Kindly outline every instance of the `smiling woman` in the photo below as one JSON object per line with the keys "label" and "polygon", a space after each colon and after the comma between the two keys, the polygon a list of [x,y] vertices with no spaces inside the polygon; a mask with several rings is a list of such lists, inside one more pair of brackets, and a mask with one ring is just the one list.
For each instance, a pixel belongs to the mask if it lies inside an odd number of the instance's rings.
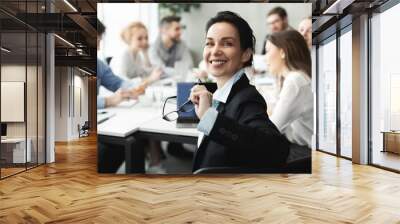
{"label": "smiling woman", "polygon": [[237,30],[234,26],[229,23],[225,22],[215,24],[209,28],[207,38],[206,44],[203,55],[206,65],[207,70],[217,78],[217,82],[220,87],[237,71],[244,66],[244,63],[251,63],[251,58],[250,60],[252,50],[249,48],[245,49],[246,52],[242,52],[239,35]]}
{"label": "smiling woman", "polygon": [[269,119],[266,113],[266,103],[254,86],[250,85],[243,68],[252,64],[252,55],[254,51],[255,40],[252,29],[246,21],[234,12],[224,11],[209,20],[206,26],[206,41],[203,56],[208,72],[215,76],[218,87],[217,91],[212,95],[204,86],[196,86],[192,89],[190,98],[195,105],[195,111],[200,120],[198,129],[202,134],[198,140],[199,147],[194,158],[193,171],[198,172],[208,169],[220,169],[226,167],[234,168],[236,172],[279,172],[284,167],[288,153],[288,143]]}

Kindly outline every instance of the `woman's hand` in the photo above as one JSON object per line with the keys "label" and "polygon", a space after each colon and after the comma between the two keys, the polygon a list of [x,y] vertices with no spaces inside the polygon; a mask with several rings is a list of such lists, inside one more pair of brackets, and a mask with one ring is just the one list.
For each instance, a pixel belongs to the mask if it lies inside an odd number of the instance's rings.
{"label": "woman's hand", "polygon": [[124,100],[124,92],[120,90],[119,90],[112,94],[112,95],[105,98],[105,107],[114,107],[116,106]]}
{"label": "woman's hand", "polygon": [[151,84],[152,83],[160,79],[161,76],[163,71],[159,68],[155,68],[151,73],[149,77],[148,76],[148,80]]}
{"label": "woman's hand", "polygon": [[131,99],[136,99],[145,92],[145,88],[147,87],[143,85],[139,85],[138,87],[130,89],[127,93],[128,99],[130,98]]}
{"label": "woman's hand", "polygon": [[211,107],[212,103],[212,93],[208,91],[204,85],[195,85],[191,90],[190,96],[189,98],[193,103],[195,106],[195,112],[199,119],[202,119],[203,116],[206,111]]}

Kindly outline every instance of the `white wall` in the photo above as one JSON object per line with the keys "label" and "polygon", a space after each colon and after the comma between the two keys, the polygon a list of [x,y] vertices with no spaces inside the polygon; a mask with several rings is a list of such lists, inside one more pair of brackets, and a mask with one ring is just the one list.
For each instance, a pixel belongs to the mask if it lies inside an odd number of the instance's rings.
{"label": "white wall", "polygon": [[[88,78],[84,76],[79,70],[69,67],[56,67],[56,80],[55,84],[56,88],[55,95],[55,112],[56,126],[55,141],[68,141],[79,138],[78,125],[83,125],[88,119]],[[79,111],[81,105],[82,113]]]}
{"label": "white wall", "polygon": [[[28,125],[28,136],[34,132],[36,136],[36,124],[37,118],[36,109],[37,105],[36,90],[36,66],[29,66],[14,64],[6,64],[1,66],[1,80],[5,82],[24,82],[27,87],[27,110],[27,122],[23,116],[22,121],[18,122],[8,122],[7,133],[9,137],[25,137],[25,126]],[[11,108],[1,108],[2,114],[5,112],[10,113]],[[23,104],[20,112],[24,117],[24,105]],[[25,80],[26,72],[28,72],[28,81]],[[24,96],[22,96],[22,100],[24,100]],[[29,75],[34,74],[34,77]],[[8,96],[2,96],[3,98]]]}
{"label": "white wall", "polygon": [[130,23],[136,21],[140,21],[145,24],[149,32],[149,39],[150,43],[154,42],[158,32],[158,3],[97,3],[97,15],[100,20],[106,27],[106,32],[102,41],[100,50],[97,57],[102,58],[114,56],[127,47],[125,43],[122,40],[120,36],[121,31]]}
{"label": "white wall", "polygon": [[[43,79],[44,75],[41,70],[41,67],[27,65],[27,66],[19,64],[3,64],[1,67],[1,78],[2,82],[21,82],[25,83],[26,89],[26,99],[24,100],[24,89],[19,89],[19,94],[22,94],[22,104],[19,108],[5,107],[2,102],[3,107],[1,107],[2,113],[21,113],[22,117],[22,120],[18,122],[7,122],[7,137],[17,137],[19,138],[27,136],[31,141],[32,160],[36,162],[36,156],[38,152],[39,163],[44,163],[44,127],[45,123],[44,116],[44,98]],[[2,89],[2,99],[8,97],[4,91],[6,89]],[[26,119],[23,117],[26,111]],[[26,106],[24,105],[26,100]]]}
{"label": "white wall", "polygon": [[268,32],[266,21],[266,15],[273,7],[280,6],[285,8],[288,14],[289,25],[296,29],[301,20],[306,17],[311,15],[311,3],[263,3],[202,3],[200,8],[193,10],[189,13],[184,13],[182,16],[182,22],[187,28],[184,30],[182,39],[186,41],[186,42],[193,52],[195,63],[199,63],[201,61],[205,38],[205,27],[208,20],[217,14],[217,12],[229,10],[237,13],[245,19],[253,29],[256,40],[256,53],[260,53],[264,39]]}
{"label": "white wall", "polygon": [[88,80],[87,76],[81,76],[82,73],[80,73],[76,74],[77,70],[75,70],[74,80],[73,84],[74,86],[73,90],[74,88],[73,96],[71,96],[71,100],[73,97],[74,101],[74,103],[73,101],[74,106],[72,114],[73,119],[72,120],[72,130],[71,135],[72,133],[73,138],[75,138],[79,137],[78,128],[77,130],[78,123],[81,127],[83,125],[85,121],[88,121]]}
{"label": "white wall", "polygon": [[66,141],[67,137],[67,119],[65,119],[65,116],[68,116],[68,103],[65,102],[68,101],[68,97],[62,97],[65,92],[69,93],[68,92],[68,76],[64,74],[68,74],[68,67],[56,67],[55,70],[55,107],[55,141]]}
{"label": "white wall", "polygon": [[89,109],[88,107],[89,103],[88,99],[89,94],[88,89],[88,77],[86,76],[75,76],[75,85],[81,88],[81,94],[82,116],[79,116],[80,120],[79,120],[82,124],[86,121],[88,121],[88,117]]}

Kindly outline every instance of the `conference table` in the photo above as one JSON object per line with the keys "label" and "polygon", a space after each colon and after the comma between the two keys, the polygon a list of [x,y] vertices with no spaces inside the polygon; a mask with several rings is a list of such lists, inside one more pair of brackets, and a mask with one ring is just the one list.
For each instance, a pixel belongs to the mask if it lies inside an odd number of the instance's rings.
{"label": "conference table", "polygon": [[[125,151],[125,163],[126,173],[145,173],[145,156],[143,140],[153,140],[193,144],[197,144],[197,138],[199,133],[196,128],[176,128],[176,122],[169,122],[162,119],[162,108],[164,100],[168,97],[176,95],[176,83],[171,85],[166,85],[162,82],[157,85],[148,87],[144,96],[139,98],[137,102],[126,105],[122,104],[116,107],[103,110],[112,115],[104,121],[98,124],[97,128],[98,142],[111,145],[122,146]],[[254,82],[258,90],[263,93],[267,93],[271,91],[272,86],[271,78],[257,77]],[[270,100],[265,97],[268,94],[263,94],[267,101]]]}
{"label": "conference table", "polygon": [[[141,101],[141,98],[135,103],[129,106],[119,106],[103,110],[111,115],[108,119],[98,124],[97,129],[98,142],[110,145],[122,146],[125,151],[125,163],[126,173],[145,173],[145,154],[142,140],[153,140],[193,144],[197,143],[198,132],[196,128],[176,128],[176,122],[169,122],[162,119],[162,102],[164,98],[174,95],[173,87],[168,87],[160,86],[153,91],[164,92],[162,99],[151,102]],[[146,95],[152,95],[152,93],[146,93]]]}

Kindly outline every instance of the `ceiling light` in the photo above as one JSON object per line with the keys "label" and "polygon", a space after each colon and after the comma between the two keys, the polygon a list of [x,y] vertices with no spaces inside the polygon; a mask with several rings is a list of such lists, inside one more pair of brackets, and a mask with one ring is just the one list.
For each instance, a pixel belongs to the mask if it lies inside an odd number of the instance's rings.
{"label": "ceiling light", "polygon": [[78,11],[68,0],[64,0],[64,1],[73,11],[78,12]]}
{"label": "ceiling light", "polygon": [[342,14],[344,9],[354,2],[356,0],[336,0],[333,4],[328,7],[322,14],[326,14],[324,15],[331,14]]}
{"label": "ceiling light", "polygon": [[90,76],[92,75],[92,74],[85,70],[78,67],[78,71],[79,70],[84,73]]}
{"label": "ceiling light", "polygon": [[3,51],[7,53],[10,53],[12,51],[6,48],[2,47],[0,48],[2,52]]}
{"label": "ceiling light", "polygon": [[79,55],[83,55],[84,51],[83,53],[83,49],[79,48],[77,48],[76,51],[78,54]]}
{"label": "ceiling light", "polygon": [[74,45],[70,42],[60,36],[56,34],[53,35],[68,45],[74,48],[75,48],[75,45]]}

